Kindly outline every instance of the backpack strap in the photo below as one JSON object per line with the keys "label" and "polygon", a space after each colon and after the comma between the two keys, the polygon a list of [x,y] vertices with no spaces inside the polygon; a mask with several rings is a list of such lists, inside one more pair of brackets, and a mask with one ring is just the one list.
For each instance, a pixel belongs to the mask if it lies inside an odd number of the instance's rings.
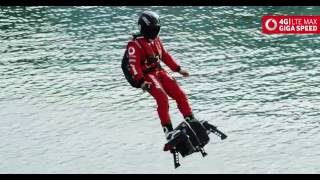
{"label": "backpack strap", "polygon": [[139,42],[135,39],[134,38],[134,43],[141,49],[143,49]]}

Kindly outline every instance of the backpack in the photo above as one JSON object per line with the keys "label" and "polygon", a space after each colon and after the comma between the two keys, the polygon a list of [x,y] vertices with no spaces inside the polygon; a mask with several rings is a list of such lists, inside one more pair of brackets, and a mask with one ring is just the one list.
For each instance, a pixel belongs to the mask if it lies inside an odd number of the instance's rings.
{"label": "backpack", "polygon": [[[126,79],[132,87],[139,88],[141,87],[139,83],[134,80],[133,76],[130,72],[131,68],[129,63],[129,59],[128,50],[126,47],[126,50],[122,59],[121,67],[123,72]],[[142,36],[139,34],[133,34],[132,37],[133,35],[133,40],[136,40],[137,37]]]}
{"label": "backpack", "polygon": [[127,48],[122,59],[121,67],[123,72],[126,79],[132,87],[139,88],[140,88],[140,86],[133,78],[132,74],[130,72],[131,68],[129,64],[129,58],[128,51]]}

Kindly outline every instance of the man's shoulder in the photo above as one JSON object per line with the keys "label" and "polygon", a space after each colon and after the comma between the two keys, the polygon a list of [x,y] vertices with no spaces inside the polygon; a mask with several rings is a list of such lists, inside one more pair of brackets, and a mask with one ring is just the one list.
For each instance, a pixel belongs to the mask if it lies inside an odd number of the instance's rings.
{"label": "man's shoulder", "polygon": [[144,39],[143,38],[145,37],[143,35],[139,34],[133,34],[132,36],[132,40]]}
{"label": "man's shoulder", "polygon": [[143,36],[135,36],[137,37],[132,38],[136,40],[143,39],[145,38]]}
{"label": "man's shoulder", "polygon": [[137,41],[141,41],[144,37],[140,35],[132,35],[131,39],[127,42],[129,43],[133,43]]}
{"label": "man's shoulder", "polygon": [[155,40],[155,42],[158,42],[161,46],[162,44],[162,42],[160,37],[158,36]]}
{"label": "man's shoulder", "polygon": [[129,40],[127,45],[133,47],[131,46],[141,48],[143,47],[141,46],[139,41],[137,40],[139,39],[133,38],[130,40]]}

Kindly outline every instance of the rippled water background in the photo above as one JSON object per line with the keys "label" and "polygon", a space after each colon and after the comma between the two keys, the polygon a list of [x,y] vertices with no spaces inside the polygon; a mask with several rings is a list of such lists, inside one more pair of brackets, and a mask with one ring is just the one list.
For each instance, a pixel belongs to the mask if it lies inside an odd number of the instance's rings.
{"label": "rippled water background", "polygon": [[[320,7],[308,7],[303,7],[0,7],[0,173],[320,173],[320,111],[320,35],[262,35],[261,30],[261,16],[269,14],[312,15],[319,15]],[[188,95],[196,116],[200,119],[207,120],[216,125],[230,136],[227,140],[221,141],[213,135],[206,149],[209,155],[203,159],[199,153],[181,159],[182,166],[174,170],[171,154],[161,151],[165,140],[156,111],[155,101],[148,94],[130,87],[123,77],[120,65],[125,46],[130,37],[130,32],[134,31],[138,15],[141,11],[150,9],[159,13],[162,21],[161,37],[166,47],[181,65],[190,71],[191,76],[185,79],[172,72]],[[170,111],[173,123],[176,125],[183,120],[177,109],[175,102],[170,100]]]}

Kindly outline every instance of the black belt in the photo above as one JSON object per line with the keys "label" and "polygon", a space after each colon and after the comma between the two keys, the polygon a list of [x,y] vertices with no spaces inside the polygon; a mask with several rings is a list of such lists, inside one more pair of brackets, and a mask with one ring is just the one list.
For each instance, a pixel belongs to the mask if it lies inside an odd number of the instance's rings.
{"label": "black belt", "polygon": [[159,64],[156,65],[156,66],[145,69],[145,70],[142,72],[146,74],[154,71],[157,69],[162,69],[161,65]]}

